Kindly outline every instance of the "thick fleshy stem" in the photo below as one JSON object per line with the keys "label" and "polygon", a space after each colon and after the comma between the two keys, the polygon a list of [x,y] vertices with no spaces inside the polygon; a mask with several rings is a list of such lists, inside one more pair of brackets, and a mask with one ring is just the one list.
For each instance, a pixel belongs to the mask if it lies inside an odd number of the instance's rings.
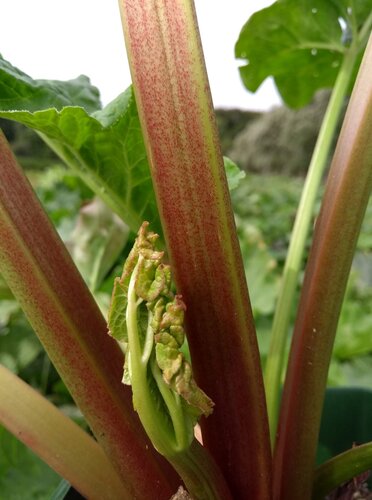
{"label": "thick fleshy stem", "polygon": [[130,391],[120,383],[123,357],[120,348],[108,338],[106,322],[73,263],[71,258],[43,209],[2,134],[0,132],[0,271],[23,309],[49,356],[81,410],[100,444],[108,455],[123,482],[123,498],[139,497],[153,499],[155,495],[170,497],[179,486],[179,478],[159,454],[153,451],[136,415],[133,411]]}
{"label": "thick fleshy stem", "polygon": [[295,220],[281,281],[279,294],[273,322],[270,346],[265,368],[265,384],[272,446],[275,442],[283,371],[285,363],[286,351],[291,314],[293,310],[301,267],[303,263],[306,242],[314,212],[315,202],[324,173],[335,132],[344,103],[345,98],[350,82],[353,70],[358,54],[358,50],[354,48],[348,50],[345,55],[324,117],[312,158]]}
{"label": "thick fleshy stem", "polygon": [[164,233],[177,288],[187,305],[185,319],[195,378],[215,403],[213,415],[201,422],[204,443],[221,468],[235,499],[246,498],[247,492],[254,498],[269,499],[271,494],[271,456],[264,390],[255,330],[218,138],[217,130],[197,25],[193,2],[189,0],[120,0],[125,38],[138,109],[148,155]]}
{"label": "thick fleshy stem", "polygon": [[372,38],[370,38],[350,101],[332,163],[320,214],[317,221],[314,238],[306,271],[292,345],[283,396],[279,425],[279,431],[274,458],[274,499],[296,500],[310,498],[320,422],[329,365],[339,316],[356,243],[372,187],[372,79]]}
{"label": "thick fleshy stem", "polygon": [[354,447],[334,457],[321,465],[315,470],[312,494],[312,500],[322,500],[333,490],[340,485],[350,480],[366,471],[372,470],[372,442]]}
{"label": "thick fleshy stem", "polygon": [[111,500],[117,498],[124,498],[126,494],[121,481],[101,448],[95,440],[36,391],[0,364],[0,423],[4,426],[71,484],[85,497],[98,500]]}

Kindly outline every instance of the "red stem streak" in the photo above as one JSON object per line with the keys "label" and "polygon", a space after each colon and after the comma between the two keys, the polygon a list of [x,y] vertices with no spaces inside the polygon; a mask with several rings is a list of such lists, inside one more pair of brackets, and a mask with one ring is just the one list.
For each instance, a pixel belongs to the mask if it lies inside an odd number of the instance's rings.
{"label": "red stem streak", "polygon": [[306,271],[295,329],[284,390],[275,456],[274,499],[294,500],[310,498],[321,414],[329,364],[340,311],[357,240],[372,186],[372,41],[370,41],[364,57],[346,115],[329,174],[324,200],[316,226],[313,243]]}
{"label": "red stem streak", "polygon": [[123,479],[123,498],[166,499],[175,491],[177,481],[169,466],[152,449],[133,410],[130,390],[121,384],[123,360],[122,353],[113,340],[109,338],[105,321],[53,227],[46,216],[22,171],[17,165],[4,137],[0,133],[0,270],[17,298],[54,364],[86,418],[94,433]]}
{"label": "red stem streak", "polygon": [[210,450],[229,482],[234,498],[247,498],[247,492],[254,498],[266,499],[270,497],[270,449],[261,371],[254,326],[217,133],[211,99],[192,2],[180,0],[121,0],[123,22],[138,108],[147,146],[154,184],[164,232],[177,287],[187,305],[186,318],[188,337],[196,379],[216,404],[214,414],[202,423],[204,443]]}

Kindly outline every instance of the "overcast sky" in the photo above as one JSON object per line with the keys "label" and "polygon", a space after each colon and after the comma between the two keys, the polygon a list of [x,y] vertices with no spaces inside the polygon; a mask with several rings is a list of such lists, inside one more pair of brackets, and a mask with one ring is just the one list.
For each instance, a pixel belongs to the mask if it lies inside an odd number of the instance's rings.
{"label": "overcast sky", "polygon": [[[125,52],[117,0],[0,0],[0,52],[5,58],[34,78],[60,79],[64,80],[74,78],[80,74],[85,74],[91,78],[92,83],[100,89],[104,105],[114,98],[130,84],[130,77]],[[271,82],[265,82],[256,94],[250,94],[241,84],[238,69],[238,62],[234,57],[234,44],[243,25],[252,13],[271,4],[273,0],[195,0],[205,57],[215,106],[229,108],[236,107],[255,110],[268,109],[280,101]]]}

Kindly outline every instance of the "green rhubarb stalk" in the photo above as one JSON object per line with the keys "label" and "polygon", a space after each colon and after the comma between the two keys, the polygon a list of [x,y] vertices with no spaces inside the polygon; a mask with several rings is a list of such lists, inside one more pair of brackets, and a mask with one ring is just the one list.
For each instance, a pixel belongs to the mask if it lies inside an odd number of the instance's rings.
{"label": "green rhubarb stalk", "polygon": [[320,214],[317,220],[313,242],[306,271],[290,355],[281,408],[278,437],[274,457],[274,499],[284,498],[290,500],[310,498],[320,422],[328,371],[337,324],[355,248],[361,225],[372,188],[372,79],[372,37],[367,47],[350,101],[332,163]]}
{"label": "green rhubarb stalk", "polygon": [[312,495],[312,500],[324,500],[324,497],[340,485],[349,481],[361,474],[372,469],[372,442],[354,447],[336,456],[322,464],[315,470]]}
{"label": "green rhubarb stalk", "polygon": [[36,391],[0,364],[0,423],[4,426],[73,486],[84,496],[93,500],[109,500],[121,498],[123,494],[123,485],[104,452],[97,442]]}
{"label": "green rhubarb stalk", "polygon": [[179,480],[166,462],[151,449],[150,443],[133,411],[130,392],[120,382],[122,367],[122,354],[120,348],[110,341],[107,335],[106,323],[67,251],[47,217],[30,185],[12,154],[4,137],[0,132],[0,271],[25,313],[52,361],[84,415],[94,434],[122,479],[122,498],[152,499],[156,496],[168,498],[177,490]]}
{"label": "green rhubarb stalk", "polygon": [[204,445],[211,453],[226,478],[234,498],[246,498],[247,491],[252,498],[270,499],[271,483],[271,457],[265,400],[256,335],[227,185],[193,2],[189,0],[121,0],[122,21],[138,110],[145,141],[165,239],[177,289],[187,305],[185,322],[195,378],[215,403],[213,415],[201,421]]}
{"label": "green rhubarb stalk", "polygon": [[159,236],[147,230],[148,223],[144,223],[140,229],[133,248],[125,263],[122,277],[115,280],[108,322],[110,333],[116,340],[122,343],[125,357],[123,382],[132,386],[133,404],[146,431],[157,451],[167,458],[179,473],[193,496],[199,499],[223,499],[231,497],[223,479],[207,453],[194,440],[194,428],[199,416],[212,413],[213,404],[209,397],[198,387],[193,377],[191,367],[180,350],[185,340],[184,323],[185,306],[181,297],[172,293],[170,266],[163,263],[164,253],[156,249],[155,242]]}
{"label": "green rhubarb stalk", "polygon": [[344,56],[321,127],[312,157],[297,213],[291,237],[282,277],[273,323],[270,346],[265,368],[265,385],[272,446],[274,446],[276,433],[283,371],[286,358],[286,347],[288,339],[290,320],[303,261],[306,243],[313,217],[317,194],[323,177],[332,143],[348,89],[359,50],[359,44],[354,43],[351,47],[345,50]]}

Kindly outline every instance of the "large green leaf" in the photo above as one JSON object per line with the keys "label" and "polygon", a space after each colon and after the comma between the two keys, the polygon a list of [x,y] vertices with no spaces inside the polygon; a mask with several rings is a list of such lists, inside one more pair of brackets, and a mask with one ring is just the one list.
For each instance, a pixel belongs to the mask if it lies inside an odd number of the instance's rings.
{"label": "large green leaf", "polygon": [[363,35],[358,43],[360,49],[364,47],[371,23],[372,0],[279,0],[272,5],[254,14],[243,27],[235,48],[236,57],[248,61],[240,70],[244,85],[254,93],[267,77],[272,76],[283,99],[288,106],[298,107],[307,104],[318,89],[333,86],[345,53],[350,45],[351,39],[356,39],[363,30]]}
{"label": "large green leaf", "polygon": [[133,94],[131,88],[120,95],[102,110],[98,110],[99,101],[89,100],[86,96],[95,95],[96,90],[90,86],[89,81],[86,77],[80,77],[75,83],[34,80],[1,59],[0,86],[0,116],[20,122],[39,132],[46,141],[72,169],[78,173],[83,179],[135,232],[144,219],[148,220],[156,230],[160,230],[160,226],[151,179]]}
{"label": "large green leaf", "polygon": [[1,108],[3,111],[20,110],[25,110],[32,112],[50,107],[54,107],[60,109],[65,106],[75,105],[84,107],[89,112],[95,111],[101,107],[98,89],[91,85],[88,78],[82,75],[75,79],[66,82],[46,80],[34,80],[24,73],[13,66],[0,55],[0,96]]}
{"label": "large green leaf", "polygon": [[[34,80],[0,57],[0,117],[17,121],[37,131],[50,146],[86,183],[92,190],[106,202],[109,207],[117,213],[135,233],[145,219],[149,221],[155,232],[162,233],[146,154],[134,96],[131,87],[101,110],[97,89],[91,86],[88,78],[82,76],[75,80],[66,82],[42,80]],[[244,174],[229,160],[225,159],[226,171],[231,189],[235,188]]]}

